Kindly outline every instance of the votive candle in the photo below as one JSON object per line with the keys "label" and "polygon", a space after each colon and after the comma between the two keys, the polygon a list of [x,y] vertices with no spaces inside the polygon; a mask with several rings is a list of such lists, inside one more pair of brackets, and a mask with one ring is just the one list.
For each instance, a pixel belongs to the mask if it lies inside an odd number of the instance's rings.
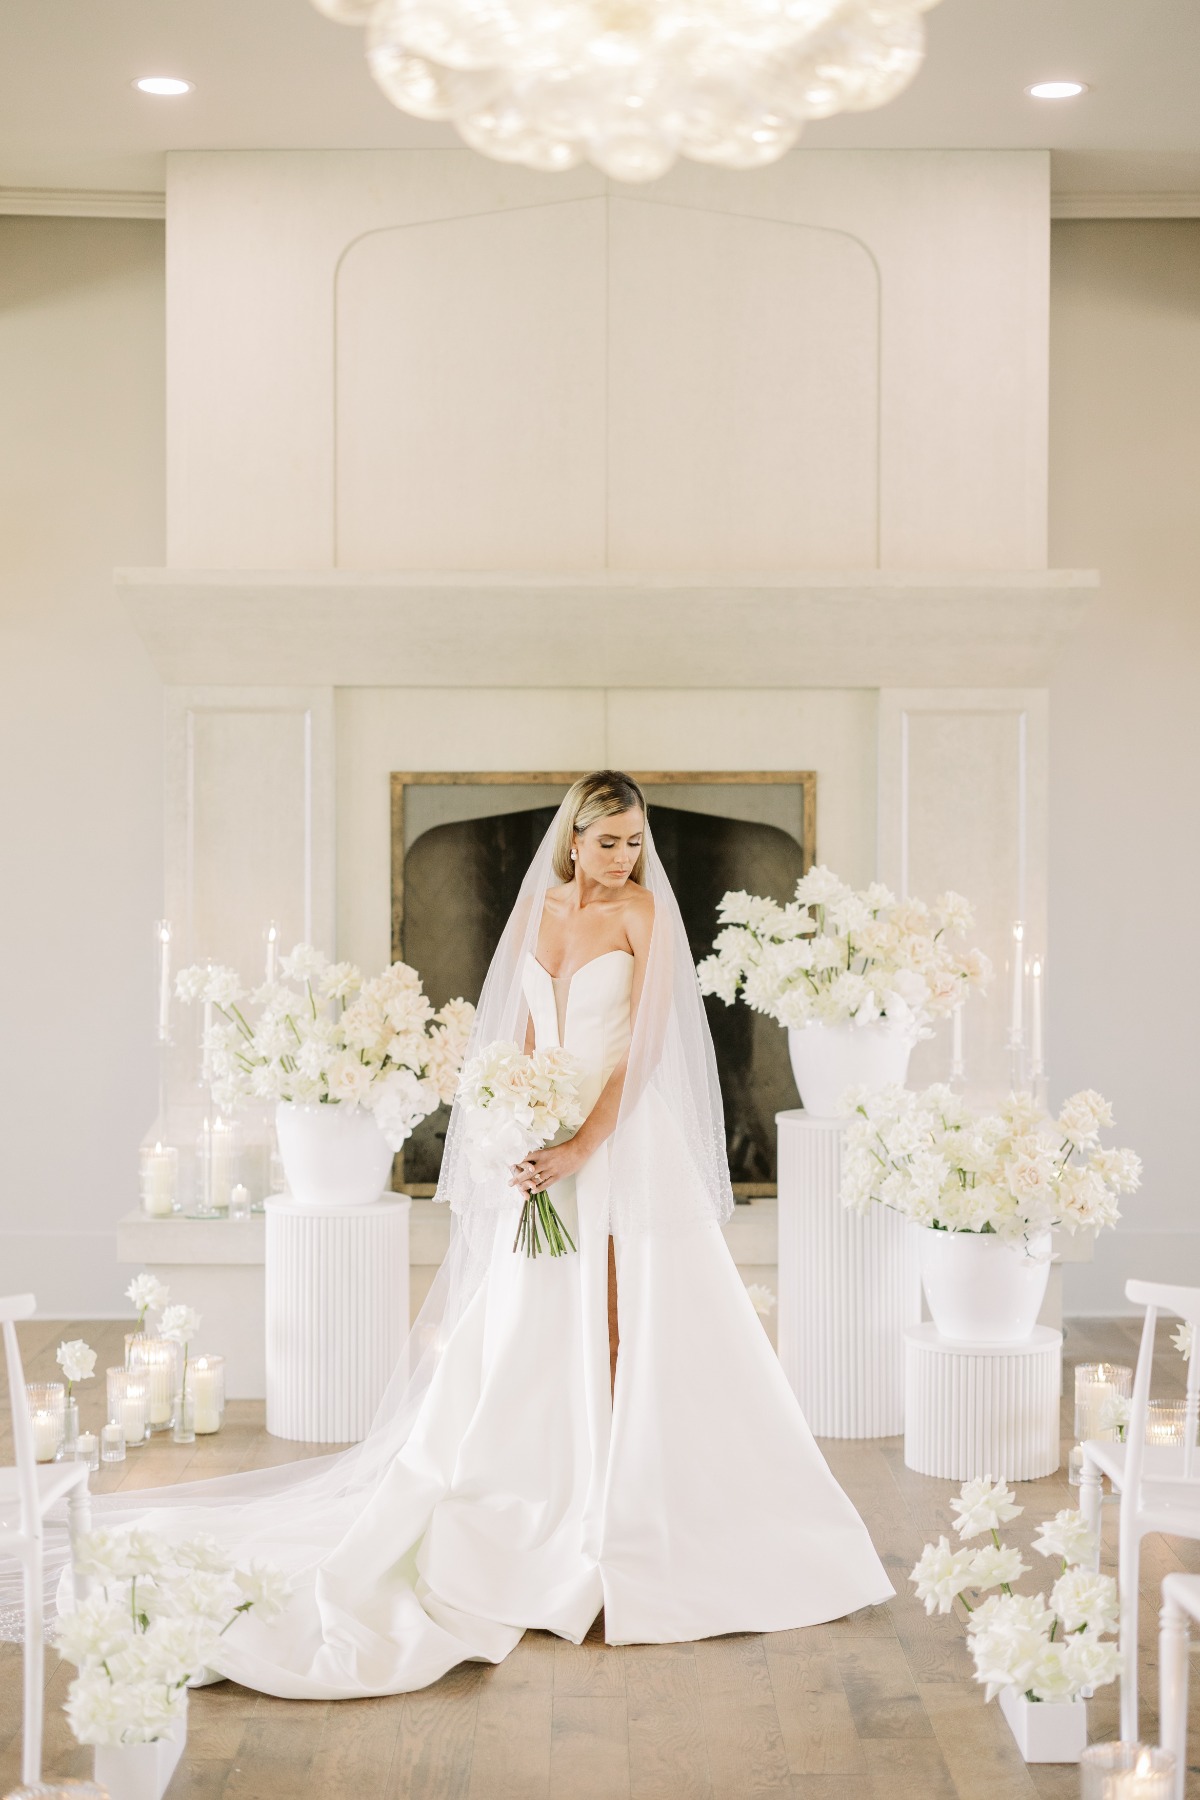
{"label": "votive candle", "polygon": [[104,1462],[117,1462],[125,1460],[126,1454],[125,1436],[122,1426],[119,1422],[109,1421],[102,1425],[100,1433],[100,1460]]}
{"label": "votive candle", "polygon": [[1075,1437],[1080,1440],[1114,1438],[1116,1429],[1103,1423],[1104,1409],[1107,1402],[1116,1397],[1130,1399],[1132,1383],[1132,1369],[1123,1365],[1102,1363],[1078,1364],[1075,1370]]}
{"label": "votive candle", "polygon": [[1173,1753],[1162,1748],[1124,1740],[1087,1746],[1079,1756],[1081,1800],[1172,1800],[1175,1776],[1175,1758]]}
{"label": "votive candle", "polygon": [[85,1462],[91,1471],[99,1468],[99,1440],[96,1433],[88,1431],[78,1433],[75,1448],[75,1460]]}
{"label": "votive candle", "polygon": [[139,1155],[140,1190],[143,1209],[149,1216],[168,1216],[173,1212],[177,1186],[178,1164],[178,1149],[158,1142],[153,1147],[143,1146]]}
{"label": "votive candle", "polygon": [[251,1216],[251,1199],[249,1190],[243,1183],[238,1183],[232,1189],[229,1200],[228,1216],[231,1221],[241,1221],[248,1220]]}
{"label": "votive candle", "polygon": [[189,1365],[189,1385],[193,1402],[193,1425],[196,1435],[215,1433],[220,1427],[224,1408],[224,1358],[209,1352],[191,1357]]}
{"label": "votive candle", "polygon": [[48,1409],[39,1409],[32,1414],[32,1424],[35,1459],[39,1462],[51,1462],[55,1460],[62,1433],[62,1416]]}
{"label": "votive candle", "polygon": [[[148,1385],[143,1373],[123,1367],[112,1367],[107,1370],[107,1407],[109,1420],[121,1426],[126,1447],[139,1445],[145,1440],[147,1415]],[[137,1342],[137,1334],[133,1334],[133,1341]]]}

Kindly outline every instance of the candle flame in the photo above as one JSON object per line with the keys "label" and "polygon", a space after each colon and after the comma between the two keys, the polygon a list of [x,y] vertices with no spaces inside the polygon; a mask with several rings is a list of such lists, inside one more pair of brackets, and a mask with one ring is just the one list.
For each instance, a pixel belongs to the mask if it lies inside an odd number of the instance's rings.
{"label": "candle flame", "polygon": [[1152,1761],[1149,1749],[1144,1746],[1140,1752],[1134,1773],[1139,1776],[1146,1775],[1152,1772]]}

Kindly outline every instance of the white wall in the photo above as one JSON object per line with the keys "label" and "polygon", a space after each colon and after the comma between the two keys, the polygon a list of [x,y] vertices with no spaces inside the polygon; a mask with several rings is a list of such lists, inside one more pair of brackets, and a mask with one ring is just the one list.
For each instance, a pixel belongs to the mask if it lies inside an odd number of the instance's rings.
{"label": "white wall", "polygon": [[1053,229],[1051,304],[1051,557],[1055,562],[1099,567],[1103,584],[1095,606],[1062,663],[1051,692],[1051,1077],[1055,1097],[1091,1085],[1114,1100],[1119,1140],[1137,1147],[1147,1164],[1144,1189],[1124,1202],[1125,1220],[1099,1241],[1095,1264],[1067,1270],[1066,1310],[1087,1313],[1126,1311],[1122,1285],[1130,1274],[1200,1283],[1200,1223],[1194,1162],[1198,1074],[1196,1019],[1200,1009],[1200,964],[1191,941],[1200,886],[1200,220],[1060,222]]}
{"label": "white wall", "polygon": [[36,1292],[43,1315],[62,1317],[124,1314],[113,1224],[136,1197],[136,1145],[155,1108],[151,929],[162,903],[162,689],[111,591],[113,564],[163,556],[163,227],[155,222],[6,218],[0,222],[0,789],[3,795],[0,943],[3,948],[3,1135],[0,1156],[0,1290]]}

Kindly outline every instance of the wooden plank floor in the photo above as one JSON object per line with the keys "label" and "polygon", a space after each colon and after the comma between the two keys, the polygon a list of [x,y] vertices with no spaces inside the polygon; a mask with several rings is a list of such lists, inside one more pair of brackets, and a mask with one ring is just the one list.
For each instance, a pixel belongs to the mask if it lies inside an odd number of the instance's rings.
{"label": "wooden plank floor", "polygon": [[[530,1631],[500,1667],[465,1664],[419,1694],[333,1703],[283,1701],[226,1682],[191,1692],[187,1754],[168,1790],[174,1800],[700,1800],[1076,1800],[1079,1773],[1073,1766],[1025,1766],[998,1710],[973,1683],[961,1619],[924,1613],[905,1579],[924,1542],[952,1528],[955,1484],[919,1476],[904,1468],[902,1440],[821,1441],[832,1469],[861,1511],[899,1592],[893,1602],[823,1626],[762,1636],[743,1634],[681,1645],[606,1647],[600,1620],[580,1647]],[[93,1488],[143,1487],[322,1452],[266,1436],[261,1402],[237,1402],[219,1436],[192,1446],[156,1445],[94,1475]],[[1156,1740],[1156,1633],[1160,1578],[1172,1569],[1200,1570],[1200,1545],[1150,1536],[1142,1558],[1143,1740]],[[99,1369],[122,1360],[122,1324],[79,1320],[20,1327],[29,1379],[54,1379],[57,1342],[80,1335],[97,1349]],[[48,1650],[45,1769],[52,1774],[87,1774],[91,1753],[73,1743],[60,1708],[74,1671]],[[1136,1361],[1137,1320],[1073,1322],[1065,1346],[1067,1396],[1077,1360]],[[1027,1549],[1039,1520],[1077,1501],[1065,1475],[1073,1410],[1063,1399],[1063,1467],[1054,1478],[1018,1485],[1025,1510],[1005,1535]],[[19,1779],[20,1648],[0,1643],[0,1794]],[[1162,1327],[1154,1388],[1163,1397],[1182,1393],[1184,1366]],[[1117,1736],[1116,1685],[1095,1696],[1088,1712],[1093,1741]],[[1197,1667],[1188,1791],[1200,1797],[1200,1672]],[[98,1382],[81,1388],[83,1423],[96,1429],[102,1413]],[[1115,1507],[1105,1506],[1104,1566],[1115,1568]],[[0,1431],[0,1462],[13,1459],[7,1416]]]}

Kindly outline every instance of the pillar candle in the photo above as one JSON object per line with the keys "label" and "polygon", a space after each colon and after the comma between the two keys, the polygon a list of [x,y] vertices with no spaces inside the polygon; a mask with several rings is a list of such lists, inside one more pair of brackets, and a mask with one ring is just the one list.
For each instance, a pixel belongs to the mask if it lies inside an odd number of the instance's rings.
{"label": "pillar candle", "polygon": [[217,1370],[198,1365],[194,1361],[189,1370],[189,1384],[192,1394],[194,1417],[194,1429],[197,1434],[208,1434],[218,1431],[220,1419]]}
{"label": "pillar candle", "polygon": [[55,1459],[62,1432],[62,1419],[60,1415],[51,1410],[37,1410],[32,1416],[35,1459],[40,1462],[49,1462]]}

